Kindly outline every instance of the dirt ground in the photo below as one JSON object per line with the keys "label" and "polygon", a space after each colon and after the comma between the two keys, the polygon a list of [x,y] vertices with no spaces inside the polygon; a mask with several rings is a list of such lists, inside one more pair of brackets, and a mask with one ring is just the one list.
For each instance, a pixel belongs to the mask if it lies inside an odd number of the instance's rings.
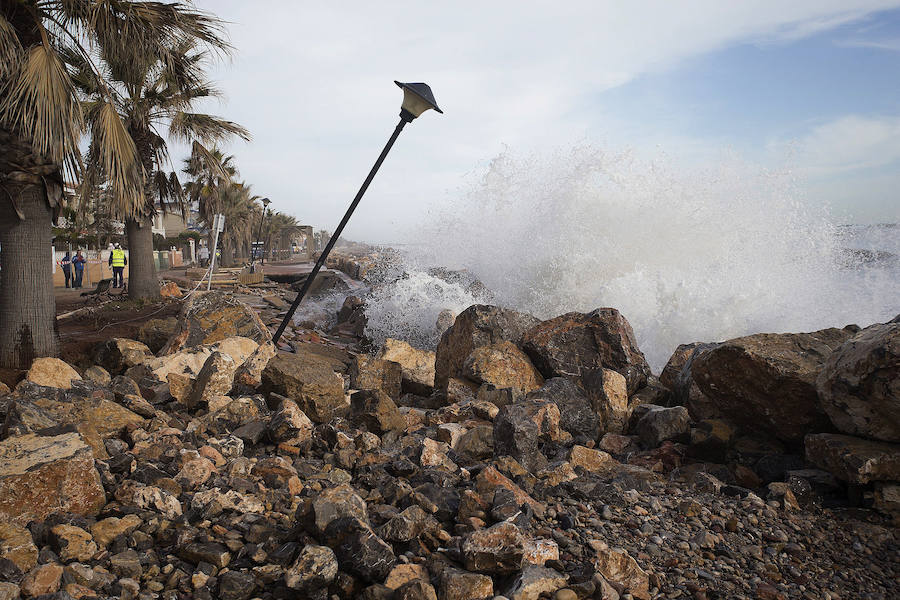
{"label": "dirt ground", "polygon": [[[86,309],[74,315],[57,320],[57,325],[60,344],[60,358],[80,370],[90,366],[90,357],[93,346],[100,341],[115,337],[135,338],[141,325],[151,318],[163,318],[177,315],[183,304],[176,300],[142,303],[129,300],[126,295],[120,299],[115,296],[108,300],[98,302],[80,296],[81,291],[87,291],[64,289],[56,289],[57,317],[75,310]],[[0,369],[0,380],[11,387],[24,377],[24,372],[5,369]]]}

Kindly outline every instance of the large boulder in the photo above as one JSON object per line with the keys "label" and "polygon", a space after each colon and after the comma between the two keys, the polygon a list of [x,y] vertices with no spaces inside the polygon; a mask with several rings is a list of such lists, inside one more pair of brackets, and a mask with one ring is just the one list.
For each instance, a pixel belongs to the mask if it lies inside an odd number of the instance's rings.
{"label": "large boulder", "polygon": [[271,341],[271,335],[256,312],[229,294],[221,291],[195,292],[185,304],[178,318],[178,328],[160,354],[170,354],[186,348],[213,343],[235,336],[250,338],[259,344]]}
{"label": "large boulder", "polygon": [[324,358],[320,359],[312,354],[302,355],[280,352],[269,361],[262,373],[262,391],[267,392],[274,392],[294,400],[305,414],[315,422],[322,423],[330,421],[333,417],[346,415],[348,408],[344,392],[344,380],[333,368],[333,364]]}
{"label": "large boulder", "polygon": [[527,331],[523,339],[523,348],[545,378],[561,376],[580,377],[588,370],[604,367],[615,370],[626,377],[629,395],[645,385],[650,374],[650,368],[643,354],[639,349],[631,326],[618,310],[611,308],[599,308],[587,314],[572,312],[540,323]]}
{"label": "large boulder", "polygon": [[70,390],[40,386],[30,383],[20,384],[14,393],[9,396],[10,402],[5,421],[0,429],[0,438],[32,433],[58,426],[70,426],[76,429],[93,450],[95,457],[103,459],[108,457],[103,440],[119,436],[129,425],[138,425],[144,422],[144,418],[115,402],[113,393],[85,382],[78,382]]}
{"label": "large boulder", "polygon": [[379,353],[378,358],[399,363],[402,370],[402,392],[424,396],[429,396],[433,390],[435,377],[435,353],[430,351],[417,349],[405,342],[388,338]]}
{"label": "large boulder", "polygon": [[816,384],[822,406],[836,428],[843,433],[892,442],[900,442],[900,319],[893,322],[874,325],[861,331],[845,342],[828,358],[818,377]]}
{"label": "large boulder", "polygon": [[434,387],[439,391],[446,392],[448,379],[462,376],[465,362],[475,348],[489,345],[503,341],[509,341],[519,345],[525,332],[539,323],[538,319],[528,314],[489,305],[473,305],[458,315],[452,326],[442,336],[436,350]]}
{"label": "large boulder", "polygon": [[25,377],[25,381],[42,386],[64,389],[68,389],[72,387],[72,382],[77,381],[82,379],[76,370],[65,362],[56,358],[48,357],[35,359],[32,364]]}
{"label": "large boulder", "polygon": [[852,484],[861,485],[876,481],[900,481],[900,445],[861,439],[846,435],[821,433],[808,435],[805,439],[805,448],[807,461],[829,472],[839,479]]}
{"label": "large boulder", "polygon": [[504,388],[510,388],[517,397],[540,388],[544,381],[542,376],[533,365],[527,355],[511,342],[505,340],[489,345],[475,348],[464,362],[463,373],[466,378],[478,384],[489,384],[499,389]]}
{"label": "large boulder", "polygon": [[692,375],[703,393],[713,400],[726,418],[741,428],[772,435],[788,443],[799,444],[807,433],[829,431],[833,428],[818,399],[815,383],[827,357],[852,335],[852,331],[831,328],[810,333],[782,334],[758,334],[729,340],[696,357],[691,368]]}
{"label": "large boulder", "polygon": [[80,434],[72,432],[54,436],[43,437],[31,434],[10,438],[0,442],[0,521],[23,525],[33,520],[42,520],[54,512],[71,513],[81,515],[96,515],[104,505],[106,500],[99,474],[95,468],[93,453]]}

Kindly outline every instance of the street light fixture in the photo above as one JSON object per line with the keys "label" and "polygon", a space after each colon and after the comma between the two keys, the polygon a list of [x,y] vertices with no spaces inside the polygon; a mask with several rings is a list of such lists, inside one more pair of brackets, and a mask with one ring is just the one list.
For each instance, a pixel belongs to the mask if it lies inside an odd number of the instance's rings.
{"label": "street light fixture", "polygon": [[400,113],[400,120],[395,129],[338,226],[332,235],[300,291],[297,295],[275,334],[272,342],[277,343],[322,266],[370,184],[405,125],[413,120],[429,109],[442,113],[436,103],[430,87],[424,83],[403,83],[395,80],[396,85],[403,89],[404,95]]}
{"label": "street light fixture", "polygon": [[[271,203],[270,199],[266,197],[260,200],[264,207],[263,213],[261,215],[260,222],[258,230],[257,242],[259,244],[262,233],[262,229],[265,217],[267,206]],[[255,272],[256,248],[252,248],[251,253],[251,273]],[[262,250],[260,249],[261,258],[263,258],[261,252]]]}

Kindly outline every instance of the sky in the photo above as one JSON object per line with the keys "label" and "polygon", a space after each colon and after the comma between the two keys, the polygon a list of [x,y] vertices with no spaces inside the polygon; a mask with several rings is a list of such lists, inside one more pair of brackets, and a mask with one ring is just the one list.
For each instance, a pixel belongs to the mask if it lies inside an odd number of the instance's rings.
{"label": "sky", "polygon": [[305,224],[333,231],[396,125],[402,94],[392,81],[428,82],[444,114],[428,111],[405,128],[344,233],[347,239],[390,243],[419,221],[432,203],[451,201],[498,155],[510,148],[525,156],[588,143],[604,148],[650,154],[661,151],[688,165],[701,166],[725,151],[767,168],[791,170],[797,178],[803,201],[826,204],[840,223],[900,222],[900,0],[680,1],[455,2],[451,3],[197,0],[194,4],[224,19],[235,51],[231,59],[214,65],[210,73],[226,97],[208,110],[248,127],[254,139],[225,146],[255,194],[271,198],[271,208],[292,214]]}

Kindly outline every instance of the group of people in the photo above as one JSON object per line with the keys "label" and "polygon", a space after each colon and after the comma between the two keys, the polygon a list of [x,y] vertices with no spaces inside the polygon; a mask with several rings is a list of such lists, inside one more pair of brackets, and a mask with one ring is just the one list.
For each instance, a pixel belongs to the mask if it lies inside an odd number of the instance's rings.
{"label": "group of people", "polygon": [[79,250],[74,258],[69,251],[67,251],[61,260],[60,263],[65,279],[65,288],[81,288],[82,286],[84,267],[87,261]]}
{"label": "group of people", "polygon": [[[68,250],[59,262],[64,275],[66,288],[81,288],[84,270],[87,260],[79,250],[74,258]],[[111,249],[108,261],[113,273],[112,288],[124,288],[124,269],[127,264],[127,256],[120,244],[116,243]]]}

